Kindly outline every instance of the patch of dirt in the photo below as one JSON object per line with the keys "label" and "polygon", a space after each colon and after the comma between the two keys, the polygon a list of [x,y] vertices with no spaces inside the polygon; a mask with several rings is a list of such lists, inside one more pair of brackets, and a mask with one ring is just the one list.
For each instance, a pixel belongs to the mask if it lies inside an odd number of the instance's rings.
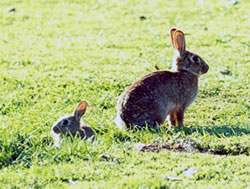
{"label": "patch of dirt", "polygon": [[176,143],[168,144],[154,144],[144,145],[141,149],[142,152],[158,152],[162,150],[169,150],[181,152],[191,152],[196,151],[196,145],[194,141],[190,139],[191,140],[185,140],[187,141],[181,140]]}
{"label": "patch of dirt", "polygon": [[144,145],[140,150],[140,151],[145,152],[159,152],[162,150],[166,150],[180,152],[191,152],[206,153],[210,153],[216,155],[240,155],[240,153],[238,154],[233,154],[227,151],[223,150],[215,150],[201,147],[196,145],[194,141],[190,139],[191,140],[183,141],[173,144],[154,144]]}

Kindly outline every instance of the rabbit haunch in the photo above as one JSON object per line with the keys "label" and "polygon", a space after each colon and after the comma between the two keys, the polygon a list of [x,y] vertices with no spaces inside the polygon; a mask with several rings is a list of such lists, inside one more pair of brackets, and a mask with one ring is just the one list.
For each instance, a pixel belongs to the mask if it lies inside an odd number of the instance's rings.
{"label": "rabbit haunch", "polygon": [[153,72],[145,76],[138,80],[126,89],[118,99],[117,108],[117,116],[115,122],[119,128],[124,121],[128,129],[135,126],[143,127],[147,125],[151,128],[158,129],[158,126],[164,122],[169,115],[169,124],[170,126],[174,125],[183,126],[184,112],[187,107],[195,100],[198,92],[198,76],[207,72],[209,68],[207,64],[197,55],[186,50],[184,34],[180,30],[172,29],[170,33],[172,44],[177,51],[173,63],[173,71],[159,71]]}
{"label": "rabbit haunch", "polygon": [[91,138],[94,140],[96,136],[94,130],[90,127],[86,125],[83,124],[80,120],[81,118],[84,114],[86,110],[88,103],[85,101],[81,101],[77,106],[75,110],[73,111],[72,115],[66,116],[64,116],[58,119],[52,127],[52,129],[51,131],[55,141],[57,147],[59,145],[60,141],[62,135],[66,136],[71,135],[74,137],[79,133],[80,138],[85,140]]}

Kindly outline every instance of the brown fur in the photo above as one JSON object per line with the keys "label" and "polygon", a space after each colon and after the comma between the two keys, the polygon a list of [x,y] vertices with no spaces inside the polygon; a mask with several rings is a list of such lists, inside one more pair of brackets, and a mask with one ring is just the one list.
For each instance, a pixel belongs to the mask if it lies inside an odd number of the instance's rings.
{"label": "brown fur", "polygon": [[158,125],[162,124],[169,114],[170,125],[177,125],[181,127],[183,126],[184,112],[187,107],[195,100],[198,92],[198,76],[207,72],[209,68],[207,64],[197,55],[185,50],[185,40],[183,32],[172,28],[171,33],[172,45],[177,49],[177,54],[173,64],[175,71],[156,71],[149,74],[136,81],[123,92],[118,101],[118,115],[125,123],[128,129],[135,126],[143,127],[147,125],[151,128],[158,129]]}

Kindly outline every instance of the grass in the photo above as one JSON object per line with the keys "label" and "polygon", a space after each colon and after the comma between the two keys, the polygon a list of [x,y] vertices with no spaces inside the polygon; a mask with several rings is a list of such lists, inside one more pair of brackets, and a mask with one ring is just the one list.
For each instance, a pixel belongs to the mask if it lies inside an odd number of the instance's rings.
{"label": "grass", "polygon": [[[0,188],[176,188],[250,188],[250,163],[249,80],[249,43],[249,15],[250,3],[242,0],[236,1],[198,1],[194,0],[188,1],[112,1],[42,0],[32,1],[24,0],[14,1],[1,0],[0,23],[1,28],[0,43],[0,164]],[[117,129],[113,121],[116,114],[115,108],[117,99],[126,86],[130,85],[133,81],[154,70],[155,63],[162,69],[170,69],[173,53],[168,30],[174,26],[186,32],[187,49],[198,54],[211,66],[209,72],[200,78],[200,91],[195,103],[190,106],[185,115],[185,128],[175,128],[170,131],[162,129],[158,134],[147,131],[133,132]],[[94,144],[73,139],[73,141],[66,139],[60,148],[54,148],[50,129],[52,125],[60,116],[72,112],[77,103],[84,99],[90,103],[83,120],[94,128],[99,138]],[[181,140],[193,140],[197,146],[226,154],[222,156],[210,153],[163,151],[157,152],[141,152],[135,147],[139,144],[176,144]],[[183,176],[183,170],[193,166],[199,171],[190,177]],[[181,181],[168,180],[168,176],[180,177]],[[219,72],[228,68],[232,73],[224,75]],[[101,158],[104,152],[109,158]],[[15,8],[15,12],[8,9]]]}

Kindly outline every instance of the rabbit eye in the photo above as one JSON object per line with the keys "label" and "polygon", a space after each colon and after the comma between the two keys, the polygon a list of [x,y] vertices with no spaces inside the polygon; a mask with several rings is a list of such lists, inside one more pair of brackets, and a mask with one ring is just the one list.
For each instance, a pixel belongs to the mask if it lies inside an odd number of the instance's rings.
{"label": "rabbit eye", "polygon": [[199,57],[196,56],[192,57],[192,60],[195,62],[199,61],[198,60],[198,58]]}
{"label": "rabbit eye", "polygon": [[68,123],[69,121],[65,119],[64,121],[63,119],[63,125],[68,125]]}

